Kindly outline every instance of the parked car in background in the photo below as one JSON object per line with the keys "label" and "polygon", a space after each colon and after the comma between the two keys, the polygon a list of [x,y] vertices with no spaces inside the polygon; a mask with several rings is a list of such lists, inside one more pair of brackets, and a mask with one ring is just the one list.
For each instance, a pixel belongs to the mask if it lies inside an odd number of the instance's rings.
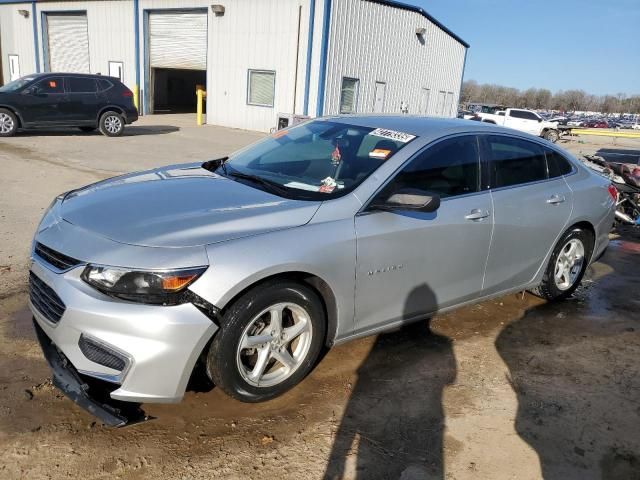
{"label": "parked car in background", "polygon": [[603,120],[592,120],[587,122],[586,122],[584,126],[588,128],[609,128],[609,123]]}
{"label": "parked car in background", "polygon": [[14,135],[20,129],[63,127],[76,127],[85,132],[89,132],[99,129],[104,135],[112,137],[122,135],[125,125],[137,121],[138,113],[133,101],[133,93],[116,78],[94,75],[55,73],[27,75],[0,88],[0,136],[5,137]]}
{"label": "parked car in background", "polygon": [[572,119],[567,122],[567,126],[576,127],[583,127],[585,123],[585,121],[581,119],[577,119],[576,118]]}
{"label": "parked car in background", "polygon": [[495,124],[522,131],[537,136],[542,137],[552,142],[556,142],[560,136],[557,122],[548,122],[535,112],[530,110],[511,108],[507,108],[506,110],[498,111],[495,114],[478,112],[475,117],[482,122]]}
{"label": "parked car in background", "polygon": [[198,164],[177,165],[117,177],[59,195],[45,213],[33,240],[29,301],[39,340],[54,373],[54,384],[109,425],[122,425],[130,420],[120,404],[114,409],[111,402],[179,402],[198,362],[217,387],[238,400],[257,403],[278,396],[300,382],[315,365],[323,348],[393,328],[473,302],[526,289],[550,300],[565,299],[577,288],[588,265],[605,250],[616,207],[609,180],[591,171],[563,150],[534,136],[486,123],[420,117],[368,115],[321,118],[279,131],[229,157]]}

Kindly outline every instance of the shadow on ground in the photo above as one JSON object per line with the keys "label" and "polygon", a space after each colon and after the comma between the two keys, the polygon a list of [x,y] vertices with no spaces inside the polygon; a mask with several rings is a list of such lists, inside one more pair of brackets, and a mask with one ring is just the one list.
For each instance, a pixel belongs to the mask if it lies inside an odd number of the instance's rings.
{"label": "shadow on ground", "polygon": [[[69,128],[65,129],[61,128],[59,129],[41,129],[25,130],[18,132],[17,136],[22,137],[39,137],[56,136],[63,137],[92,136],[96,135],[101,136],[102,134],[97,130],[89,132],[83,132],[76,128]],[[164,125],[129,125],[125,127],[123,137],[132,136],[157,135],[169,134],[180,130],[178,126]]]}
{"label": "shadow on ground", "polygon": [[623,240],[616,240],[594,269],[609,267],[609,272],[594,283],[589,282],[570,300],[563,303],[545,304],[527,311],[523,317],[506,326],[495,342],[496,348],[509,369],[511,385],[518,398],[518,409],[515,427],[518,433],[538,454],[544,479],[552,480],[571,479],[639,480],[640,475],[640,375],[637,368],[640,355],[640,302],[637,297],[640,287],[640,277],[637,270],[640,263],[640,245],[634,237]]}
{"label": "shadow on ground", "polygon": [[[404,471],[423,478],[444,478],[443,450],[444,417],[442,397],[444,387],[454,381],[456,376],[456,363],[450,339],[432,332],[427,321],[405,326],[398,332],[379,335],[370,352],[357,371],[358,378],[338,429],[324,479],[361,478],[400,478]],[[404,311],[408,314],[414,312],[413,304],[435,304],[435,294],[424,284],[412,292],[406,302]]]}

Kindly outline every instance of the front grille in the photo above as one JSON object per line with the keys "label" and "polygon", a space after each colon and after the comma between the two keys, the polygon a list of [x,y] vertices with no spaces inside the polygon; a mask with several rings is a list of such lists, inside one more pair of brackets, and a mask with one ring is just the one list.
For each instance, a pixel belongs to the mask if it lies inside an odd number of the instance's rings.
{"label": "front grille", "polygon": [[65,311],[66,306],[57,294],[44,282],[30,271],[29,280],[29,293],[31,302],[36,309],[46,318],[53,323],[58,323]]}
{"label": "front grille", "polygon": [[49,264],[60,270],[67,270],[82,263],[81,261],[68,256],[54,250],[38,242],[37,241],[34,250],[36,255]]}
{"label": "front grille", "polygon": [[121,355],[83,335],[81,335],[78,344],[81,351],[88,359],[96,363],[118,371],[123,371],[126,365],[126,360]]}

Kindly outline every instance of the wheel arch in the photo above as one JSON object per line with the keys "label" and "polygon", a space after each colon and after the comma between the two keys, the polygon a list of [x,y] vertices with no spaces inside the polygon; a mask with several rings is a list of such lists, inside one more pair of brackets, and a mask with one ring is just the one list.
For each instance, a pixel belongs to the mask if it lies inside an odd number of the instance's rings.
{"label": "wheel arch", "polygon": [[8,105],[0,104],[0,108],[8,110],[15,115],[18,121],[18,128],[22,128],[24,124],[21,114],[12,106]]}
{"label": "wheel arch", "polygon": [[249,291],[266,283],[281,281],[292,281],[306,286],[312,289],[319,297],[323,305],[325,312],[327,326],[325,340],[325,345],[329,347],[333,345],[336,336],[338,323],[338,307],[336,297],[332,289],[324,279],[315,274],[299,270],[297,271],[288,271],[271,274],[256,280],[243,288],[227,301],[220,311],[221,315],[243,295]]}
{"label": "wheel arch", "polygon": [[100,109],[96,119],[96,125],[98,125],[101,117],[105,113],[109,111],[115,111],[120,114],[126,117],[126,113],[125,113],[124,109],[116,105],[109,105]]}

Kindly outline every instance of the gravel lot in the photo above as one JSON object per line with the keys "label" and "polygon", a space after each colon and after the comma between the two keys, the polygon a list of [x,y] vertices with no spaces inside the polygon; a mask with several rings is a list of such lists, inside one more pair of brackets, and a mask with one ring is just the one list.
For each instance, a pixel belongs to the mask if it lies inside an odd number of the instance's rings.
{"label": "gravel lot", "polygon": [[[257,405],[240,404],[216,390],[188,392],[182,404],[145,406],[154,420],[117,430],[104,427],[57,392],[50,384],[48,369],[36,344],[25,300],[29,243],[42,212],[57,193],[120,173],[168,164],[216,158],[261,137],[258,133],[212,127],[195,127],[194,116],[155,116],[143,118],[120,139],[70,132],[38,132],[0,140],[0,222],[0,478],[170,478],[263,478],[520,479],[640,479],[640,318],[639,231],[617,232],[607,253],[589,269],[586,282],[571,301],[551,306],[528,294],[513,295],[453,312],[398,331],[356,341],[333,349],[303,383],[279,399]],[[577,137],[561,145],[575,153],[629,153],[640,149],[640,140]]]}

